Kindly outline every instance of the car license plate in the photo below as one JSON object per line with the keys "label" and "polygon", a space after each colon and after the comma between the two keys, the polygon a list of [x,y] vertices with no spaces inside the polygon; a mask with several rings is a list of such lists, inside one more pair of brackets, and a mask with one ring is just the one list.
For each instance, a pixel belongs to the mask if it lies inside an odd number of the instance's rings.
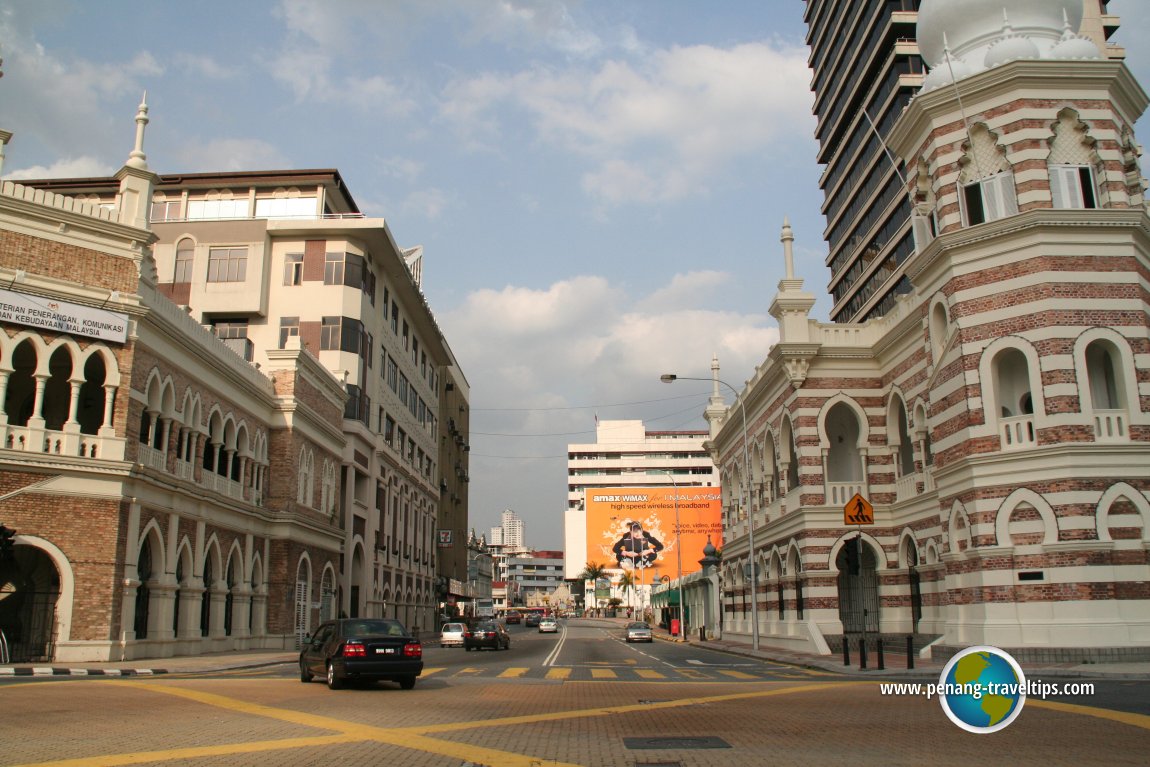
{"label": "car license plate", "polygon": [[396,654],[396,648],[376,648],[375,652],[378,654]]}

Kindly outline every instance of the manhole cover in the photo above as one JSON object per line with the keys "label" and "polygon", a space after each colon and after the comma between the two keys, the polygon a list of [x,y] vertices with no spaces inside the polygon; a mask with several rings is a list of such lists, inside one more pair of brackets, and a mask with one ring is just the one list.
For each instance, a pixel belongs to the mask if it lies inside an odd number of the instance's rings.
{"label": "manhole cover", "polygon": [[649,749],[705,749],[732,748],[729,744],[720,738],[711,736],[703,736],[701,737],[627,737],[623,739],[626,748],[634,750]]}

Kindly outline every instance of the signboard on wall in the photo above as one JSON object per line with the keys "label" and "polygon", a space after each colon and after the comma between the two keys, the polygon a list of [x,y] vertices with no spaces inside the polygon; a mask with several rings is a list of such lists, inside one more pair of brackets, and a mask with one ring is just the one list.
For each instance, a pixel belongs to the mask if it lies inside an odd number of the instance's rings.
{"label": "signboard on wall", "polygon": [[601,564],[611,569],[630,570],[650,583],[657,574],[676,577],[681,557],[683,575],[699,571],[699,562],[708,538],[717,549],[722,547],[721,489],[717,487],[624,487],[591,489],[585,491],[587,535],[587,561]]}
{"label": "signboard on wall", "polygon": [[448,548],[453,547],[453,530],[447,529],[440,529],[438,532],[438,548]]}
{"label": "signboard on wall", "polygon": [[0,321],[121,343],[126,342],[128,323],[127,314],[37,296],[33,296],[0,289]]}

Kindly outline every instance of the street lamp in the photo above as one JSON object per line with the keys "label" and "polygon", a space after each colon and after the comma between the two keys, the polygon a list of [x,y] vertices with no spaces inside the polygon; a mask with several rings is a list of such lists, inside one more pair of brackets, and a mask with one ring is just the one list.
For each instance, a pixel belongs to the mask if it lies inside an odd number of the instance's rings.
{"label": "street lamp", "polygon": [[667,475],[673,485],[673,501],[675,516],[677,571],[677,588],[679,608],[680,638],[684,637],[685,627],[685,614],[683,601],[682,584],[681,543],[681,530],[679,514],[677,485],[673,473],[669,470],[657,470]]}
{"label": "street lamp", "polygon": [[[672,383],[678,380],[691,380],[721,384],[731,390],[740,405],[742,420],[743,451],[744,455],[743,480],[740,489],[740,506],[748,509],[750,494],[747,484],[751,468],[749,460],[747,428],[745,405],[737,390],[730,384],[716,377],[706,378],[680,376],[673,374],[663,374],[659,379],[664,383]],[[759,647],[759,633],[757,604],[758,600],[757,587],[757,568],[755,564],[755,544],[754,537],[755,527],[754,510],[750,508],[748,538],[750,553],[752,581],[752,602],[751,606],[752,622],[752,648],[757,651]],[[715,391],[717,396],[717,385]]]}

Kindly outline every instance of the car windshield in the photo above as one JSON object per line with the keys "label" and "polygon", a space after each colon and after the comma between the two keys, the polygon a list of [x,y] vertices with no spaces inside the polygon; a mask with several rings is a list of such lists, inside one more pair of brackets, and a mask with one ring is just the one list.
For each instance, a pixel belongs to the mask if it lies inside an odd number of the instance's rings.
{"label": "car windshield", "polygon": [[443,625],[442,631],[445,633],[449,633],[459,632],[463,630],[462,624],[456,623],[449,623]]}
{"label": "car windshield", "polygon": [[476,626],[476,630],[485,631],[495,631],[498,629],[498,625],[494,623],[488,622],[484,622],[486,623],[481,623]]}
{"label": "car windshield", "polygon": [[635,622],[628,625],[627,629],[646,629],[648,628],[647,624],[639,622]]}
{"label": "car windshield", "polygon": [[406,636],[407,632],[403,625],[393,620],[355,620],[346,622],[344,629],[344,636],[393,636],[397,637]]}

